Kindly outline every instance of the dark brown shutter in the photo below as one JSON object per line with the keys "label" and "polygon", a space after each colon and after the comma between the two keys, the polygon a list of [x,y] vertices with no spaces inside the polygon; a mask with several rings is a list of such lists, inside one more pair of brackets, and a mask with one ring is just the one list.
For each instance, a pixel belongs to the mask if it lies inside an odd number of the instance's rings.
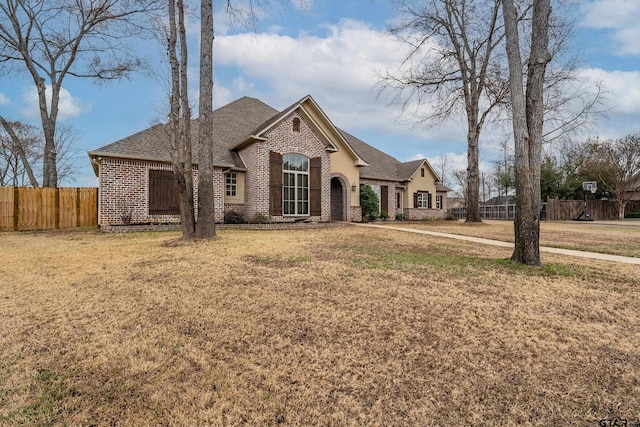
{"label": "dark brown shutter", "polygon": [[310,192],[310,216],[320,216],[322,213],[322,194],[321,189],[322,163],[320,157],[310,158],[310,182],[309,186]]}
{"label": "dark brown shutter", "polygon": [[433,195],[431,193],[427,192],[428,206],[429,209],[433,208],[432,207],[432,197]]}
{"label": "dark brown shutter", "polygon": [[388,196],[388,186],[382,184],[381,189],[381,204],[380,209],[381,207],[381,212],[384,212],[389,213]]}
{"label": "dark brown shutter", "polygon": [[414,208],[418,208],[418,194],[417,192],[413,194],[413,206]]}
{"label": "dark brown shutter", "polygon": [[176,188],[173,172],[164,170],[149,170],[149,215],[175,215],[179,214],[178,198]]}
{"label": "dark brown shutter", "polygon": [[270,151],[270,170],[269,193],[269,198],[270,202],[269,214],[273,216],[282,216],[282,177],[283,173],[282,168],[282,155],[276,152]]}

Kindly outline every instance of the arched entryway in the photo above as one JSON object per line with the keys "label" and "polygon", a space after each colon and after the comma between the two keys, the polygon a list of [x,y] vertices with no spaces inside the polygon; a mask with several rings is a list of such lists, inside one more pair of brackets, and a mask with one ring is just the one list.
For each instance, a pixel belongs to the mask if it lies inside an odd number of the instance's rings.
{"label": "arched entryway", "polygon": [[346,198],[347,200],[346,191],[346,186],[342,179],[338,177],[333,177],[331,180],[331,221],[346,221]]}

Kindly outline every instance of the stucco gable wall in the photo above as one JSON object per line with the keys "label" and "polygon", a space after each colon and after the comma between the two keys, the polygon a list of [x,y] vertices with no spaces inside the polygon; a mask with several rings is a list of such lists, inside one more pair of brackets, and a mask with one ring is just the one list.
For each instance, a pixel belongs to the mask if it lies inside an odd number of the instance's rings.
{"label": "stucco gable wall", "polygon": [[[435,208],[435,203],[436,187],[435,183],[437,178],[427,166],[423,164],[412,176],[412,180],[408,182],[407,189],[405,192],[404,203],[404,208],[414,208],[413,203],[413,194],[419,191],[427,191],[433,195],[433,205]],[[421,170],[424,170],[424,177],[421,176]]]}

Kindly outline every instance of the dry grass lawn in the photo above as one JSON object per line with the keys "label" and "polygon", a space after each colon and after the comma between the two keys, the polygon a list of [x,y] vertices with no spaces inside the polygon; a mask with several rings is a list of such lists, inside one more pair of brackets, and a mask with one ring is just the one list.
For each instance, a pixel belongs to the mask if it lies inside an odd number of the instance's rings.
{"label": "dry grass lawn", "polygon": [[[544,246],[635,257],[640,257],[640,221],[613,221],[608,223],[588,222],[552,222],[542,221],[541,226],[540,244]],[[513,221],[487,221],[468,224],[461,220],[453,221],[388,222],[383,224],[401,227],[428,230],[498,240],[508,242],[514,242]]]}
{"label": "dry grass lawn", "polygon": [[0,425],[263,426],[326,426],[599,425],[599,420],[616,417],[640,424],[640,267],[544,255],[545,268],[537,269],[512,265],[507,249],[385,230],[349,227],[336,229],[285,231],[221,231],[218,241],[180,244],[175,233],[107,235],[91,231],[0,233]]}

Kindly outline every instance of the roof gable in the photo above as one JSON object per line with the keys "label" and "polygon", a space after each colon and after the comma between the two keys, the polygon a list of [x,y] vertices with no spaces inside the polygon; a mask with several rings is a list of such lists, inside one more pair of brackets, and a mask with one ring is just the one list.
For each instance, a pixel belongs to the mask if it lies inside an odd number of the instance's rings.
{"label": "roof gable", "polygon": [[422,159],[402,163],[399,168],[399,174],[400,178],[404,181],[410,181],[417,172],[424,164],[427,168],[435,178],[435,182],[440,182],[440,178],[426,158]]}
{"label": "roof gable", "polygon": [[233,148],[236,150],[243,148],[261,139],[272,129],[277,126],[291,114],[297,110],[313,127],[319,137],[327,143],[327,149],[331,151],[337,151],[339,145],[346,149],[354,160],[356,166],[366,166],[367,164],[350,145],[341,132],[332,122],[311,96],[307,95],[298,101],[294,103],[279,113],[271,117],[252,131],[247,138]]}

